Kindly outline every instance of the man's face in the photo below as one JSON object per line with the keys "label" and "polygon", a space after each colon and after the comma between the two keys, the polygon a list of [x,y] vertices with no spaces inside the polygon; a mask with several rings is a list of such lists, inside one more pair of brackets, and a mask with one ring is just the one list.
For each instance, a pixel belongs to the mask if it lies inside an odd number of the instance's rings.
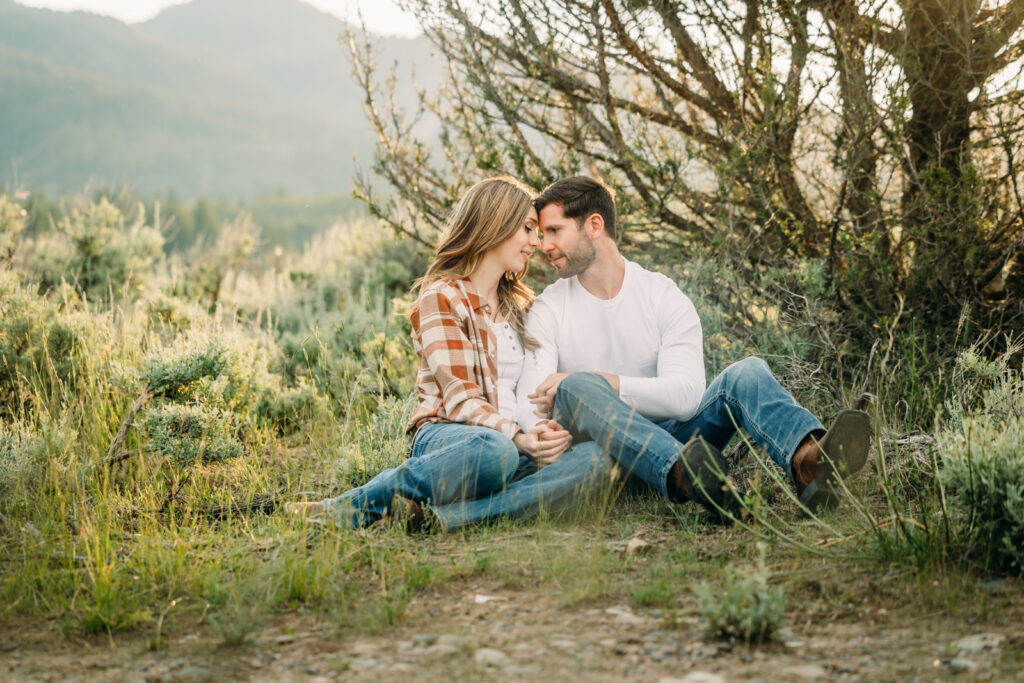
{"label": "man's face", "polygon": [[565,217],[561,204],[549,204],[542,209],[539,215],[542,236],[541,249],[558,273],[560,278],[568,278],[583,272],[596,260],[596,251],[592,241],[588,238],[575,219]]}

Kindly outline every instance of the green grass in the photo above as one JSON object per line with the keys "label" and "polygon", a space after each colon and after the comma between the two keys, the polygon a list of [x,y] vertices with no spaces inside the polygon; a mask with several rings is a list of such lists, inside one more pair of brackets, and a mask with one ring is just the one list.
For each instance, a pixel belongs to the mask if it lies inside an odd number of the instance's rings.
{"label": "green grass", "polygon": [[[346,292],[345,269],[354,259],[372,260],[373,249],[355,243],[331,253],[326,240],[295,265],[298,278],[253,263],[229,277],[217,309],[193,308],[187,321],[169,319],[150,303],[161,297],[187,307],[194,303],[175,296],[175,266],[165,262],[148,289],[116,302],[91,302],[67,289],[41,296],[32,289],[28,261],[16,263],[22,294],[0,301],[6,320],[29,320],[33,330],[15,373],[5,374],[0,439],[0,622],[49,620],[70,635],[143,633],[157,650],[180,624],[199,624],[223,647],[243,647],[286,614],[310,615],[344,634],[376,633],[403,625],[425,600],[458,600],[460,595],[499,589],[522,592],[569,610],[625,605],[659,615],[668,628],[700,618],[698,586],[726,589],[759,561],[761,541],[772,587],[784,591],[790,611],[814,603],[834,618],[860,618],[865,594],[892,610],[917,609],[988,619],[1011,607],[1014,594],[992,594],[980,586],[991,574],[971,554],[970,516],[936,474],[945,452],[929,447],[914,454],[897,442],[926,405],[938,416],[950,394],[929,371],[929,349],[919,340],[903,340],[872,387],[879,398],[870,408],[876,428],[873,461],[851,484],[848,500],[838,511],[809,520],[799,513],[789,481],[754,447],[734,473],[747,492],[750,515],[734,528],[717,528],[697,505],[670,505],[654,496],[605,491],[572,513],[524,522],[504,520],[447,534],[408,535],[396,529],[341,530],[243,508],[253,500],[320,498],[359,484],[405,457],[408,445],[401,431],[409,409],[413,358],[385,290]],[[174,457],[152,424],[174,411],[226,417],[215,428],[196,420],[190,457]],[[115,434],[156,373],[178,380],[153,395],[128,424],[116,464],[105,460]],[[772,322],[777,348],[803,354],[809,346],[798,331]],[[50,324],[80,330],[71,351],[40,342]],[[738,337],[713,357],[718,364],[747,354],[757,339]],[[834,385],[835,393],[815,393],[816,409],[826,415],[854,391]],[[302,354],[286,352],[289,334],[309,342]],[[303,393],[294,403],[262,401],[289,391]],[[961,400],[968,412],[977,408],[982,389]],[[634,536],[649,543],[643,550],[625,552]],[[189,362],[215,348],[196,373]],[[14,345],[14,333],[0,336],[0,345]],[[782,376],[809,391],[814,383]],[[806,368],[806,358],[779,367]],[[217,443],[219,457],[203,457]]]}

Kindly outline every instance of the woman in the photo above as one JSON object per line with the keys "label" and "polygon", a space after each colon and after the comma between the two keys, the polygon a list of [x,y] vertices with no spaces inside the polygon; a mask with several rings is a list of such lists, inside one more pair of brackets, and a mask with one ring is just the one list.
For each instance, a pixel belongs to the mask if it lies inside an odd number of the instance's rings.
{"label": "woman", "polygon": [[287,504],[286,511],[298,514],[328,513],[344,525],[365,526],[389,514],[415,522],[423,518],[422,504],[443,505],[485,497],[505,489],[517,473],[525,474],[532,462],[551,462],[569,447],[572,437],[555,422],[543,422],[525,433],[515,421],[515,390],[526,351],[537,344],[524,333],[524,313],[535,295],[523,281],[530,256],[539,244],[537,211],[532,207],[532,192],[510,177],[496,177],[476,183],[462,196],[450,215],[438,243],[434,260],[417,286],[419,293],[411,314],[413,344],[420,361],[417,382],[419,403],[406,430],[414,437],[410,457],[399,467],[381,472],[367,484],[322,502]]}

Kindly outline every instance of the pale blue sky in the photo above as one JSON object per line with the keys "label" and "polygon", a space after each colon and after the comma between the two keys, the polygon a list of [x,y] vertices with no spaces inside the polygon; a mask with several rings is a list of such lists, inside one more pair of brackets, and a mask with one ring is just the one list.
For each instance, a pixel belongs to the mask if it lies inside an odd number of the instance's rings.
{"label": "pale blue sky", "polygon": [[[412,16],[399,10],[392,0],[301,0],[308,4],[343,19],[357,20],[356,10],[361,7],[368,29],[375,33],[387,35],[414,36],[420,33],[420,28]],[[180,4],[186,0],[15,0],[21,4],[58,10],[84,10],[115,17],[127,22],[137,22],[149,19],[165,7],[174,4]]]}

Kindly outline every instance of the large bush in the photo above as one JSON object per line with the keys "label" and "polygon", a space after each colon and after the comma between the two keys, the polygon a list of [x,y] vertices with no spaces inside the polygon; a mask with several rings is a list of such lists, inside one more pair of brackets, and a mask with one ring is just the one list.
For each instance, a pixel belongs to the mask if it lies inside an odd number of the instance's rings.
{"label": "large bush", "polygon": [[57,231],[41,236],[35,246],[32,267],[41,290],[48,291],[63,282],[71,283],[90,300],[99,302],[130,295],[153,274],[155,261],[162,256],[163,237],[157,228],[146,225],[144,208],[140,207],[137,219],[128,225],[119,209],[104,198],[97,203],[91,203],[80,209],[75,209],[59,223]]}
{"label": "large bush", "polygon": [[70,389],[82,370],[80,349],[85,323],[81,317],[66,311],[49,299],[39,296],[28,286],[21,283],[13,272],[0,272],[0,417],[16,414],[24,403],[39,395],[48,396],[61,389]]}

